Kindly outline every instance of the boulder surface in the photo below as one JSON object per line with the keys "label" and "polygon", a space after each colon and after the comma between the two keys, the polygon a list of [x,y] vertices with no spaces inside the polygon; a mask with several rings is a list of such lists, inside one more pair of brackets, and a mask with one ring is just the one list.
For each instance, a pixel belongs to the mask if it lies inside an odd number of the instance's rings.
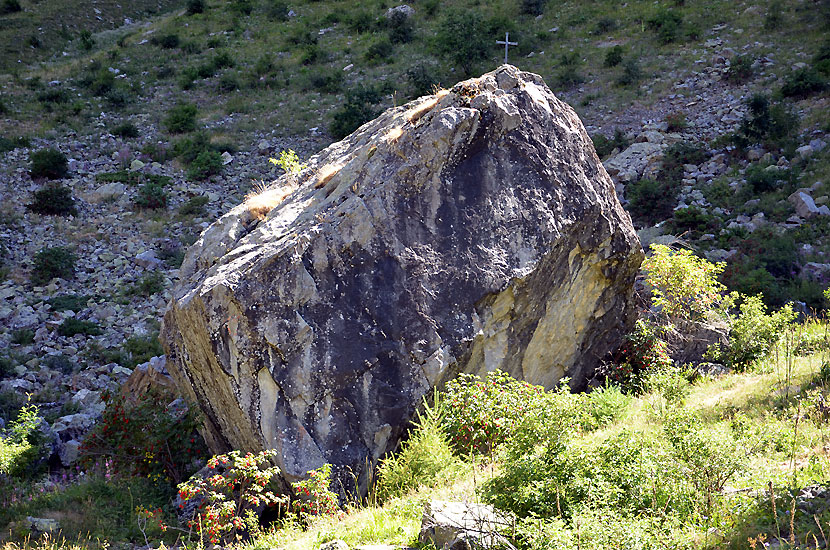
{"label": "boulder surface", "polygon": [[289,482],[326,463],[334,464],[342,492],[365,492],[366,475],[381,455],[394,448],[425,394],[461,372],[483,373],[497,369],[549,389],[567,375],[573,388],[583,387],[602,358],[619,343],[633,321],[632,286],[643,255],[629,217],[619,205],[611,182],[575,112],[554,96],[539,76],[506,65],[482,77],[390,110],[310,159],[301,172],[287,174],[216,221],[188,251],[163,322],[162,335],[171,376],[204,409],[208,442],[214,451],[278,449],[283,476]]}

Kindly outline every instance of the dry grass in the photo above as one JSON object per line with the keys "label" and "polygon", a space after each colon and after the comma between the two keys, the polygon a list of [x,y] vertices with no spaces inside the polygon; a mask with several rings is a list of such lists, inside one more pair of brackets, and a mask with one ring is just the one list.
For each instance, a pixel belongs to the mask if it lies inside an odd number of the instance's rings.
{"label": "dry grass", "polygon": [[286,197],[296,189],[296,185],[288,184],[274,188],[268,188],[263,182],[255,185],[254,190],[245,197],[245,205],[248,212],[255,218],[260,220],[264,220],[268,214],[272,210],[284,201]]}
{"label": "dry grass", "polygon": [[315,189],[319,189],[323,187],[343,168],[344,164],[330,164],[322,167],[317,174],[317,180],[315,184]]}

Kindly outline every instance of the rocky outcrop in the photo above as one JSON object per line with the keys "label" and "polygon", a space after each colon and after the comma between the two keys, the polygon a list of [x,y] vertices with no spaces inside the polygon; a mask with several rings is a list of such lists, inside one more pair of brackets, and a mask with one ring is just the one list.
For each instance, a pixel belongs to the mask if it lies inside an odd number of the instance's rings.
{"label": "rocky outcrop", "polygon": [[[567,375],[575,388],[584,385],[603,356],[615,347],[633,319],[630,296],[642,253],[628,215],[622,210],[611,183],[574,111],[555,97],[539,77],[505,65],[496,71],[456,85],[453,89],[390,110],[309,160],[307,166],[230,211],[206,230],[188,252],[161,329],[170,374],[205,410],[207,439],[214,450],[275,448],[280,452],[282,474],[290,481],[328,462],[341,474],[350,469],[364,489],[366,472],[380,456],[394,447],[425,393],[462,371],[480,373],[497,369],[550,388]],[[342,475],[343,490],[355,491],[351,475]]]}

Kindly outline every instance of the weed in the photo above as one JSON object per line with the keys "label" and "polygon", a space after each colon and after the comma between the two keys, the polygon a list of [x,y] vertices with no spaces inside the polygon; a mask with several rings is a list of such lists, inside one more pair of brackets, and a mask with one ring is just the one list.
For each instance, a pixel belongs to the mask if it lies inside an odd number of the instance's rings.
{"label": "weed", "polygon": [[35,334],[33,330],[29,329],[19,329],[12,332],[11,337],[11,343],[17,345],[28,345],[34,342],[34,338]]}
{"label": "weed", "polygon": [[90,298],[90,296],[69,294],[70,295],[64,295],[56,296],[47,300],[46,303],[51,307],[53,311],[59,312],[69,310],[77,313],[85,309]]}
{"label": "weed", "polygon": [[77,257],[68,249],[61,247],[51,247],[49,248],[44,248],[35,255],[33,265],[31,276],[32,282],[37,285],[45,284],[54,278],[70,279],[74,278],[74,265]]}
{"label": "weed", "polygon": [[726,80],[735,84],[743,84],[751,78],[753,73],[752,65],[753,59],[748,55],[739,55],[732,59],[726,73]]}
{"label": "weed", "polygon": [[133,123],[129,122],[123,122],[112,128],[111,133],[114,135],[124,138],[137,138],[139,135],[139,131],[137,127]]}
{"label": "weed", "polygon": [[190,216],[199,217],[205,215],[205,207],[209,202],[209,198],[203,195],[199,195],[191,198],[179,208],[179,215],[184,216]]}
{"label": "weed", "polygon": [[663,9],[657,12],[648,22],[648,28],[654,31],[660,40],[665,44],[671,43],[676,41],[680,38],[680,34],[683,23],[683,18],[681,14],[676,11]]}
{"label": "weed", "polygon": [[66,177],[68,170],[68,165],[66,156],[58,150],[53,148],[47,148],[32,152],[29,157],[30,163],[30,174],[32,178],[37,178],[60,179]]}
{"label": "weed", "polygon": [[26,208],[37,213],[47,215],[77,215],[77,211],[71,191],[68,187],[52,182],[51,182],[34,192],[33,197],[33,202],[26,205]]}
{"label": "weed", "polygon": [[781,95],[784,97],[790,97],[800,99],[806,98],[813,94],[823,91],[827,86],[827,84],[817,71],[811,67],[806,67],[792,72],[787,75],[781,88]]}
{"label": "weed", "polygon": [[168,200],[168,195],[163,186],[157,183],[149,181],[142,184],[133,200],[134,204],[139,208],[146,209],[157,209],[166,208]]}

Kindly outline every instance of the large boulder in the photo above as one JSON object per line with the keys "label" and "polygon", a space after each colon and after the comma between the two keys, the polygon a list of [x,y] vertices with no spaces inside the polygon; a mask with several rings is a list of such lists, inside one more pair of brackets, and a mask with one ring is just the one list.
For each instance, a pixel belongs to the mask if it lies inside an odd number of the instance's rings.
{"label": "large boulder", "polygon": [[633,320],[632,285],[643,255],[634,231],[576,113],[553,95],[540,77],[506,65],[491,73],[391,110],[313,157],[299,174],[287,175],[220,218],[188,250],[161,333],[171,377],[205,410],[207,440],[213,450],[277,448],[285,480],[293,480],[326,463],[333,464],[345,491],[365,490],[365,476],[378,458],[395,446],[424,395],[459,372],[484,373],[496,369],[549,388],[567,375],[575,388],[584,385],[601,359],[618,344]]}

